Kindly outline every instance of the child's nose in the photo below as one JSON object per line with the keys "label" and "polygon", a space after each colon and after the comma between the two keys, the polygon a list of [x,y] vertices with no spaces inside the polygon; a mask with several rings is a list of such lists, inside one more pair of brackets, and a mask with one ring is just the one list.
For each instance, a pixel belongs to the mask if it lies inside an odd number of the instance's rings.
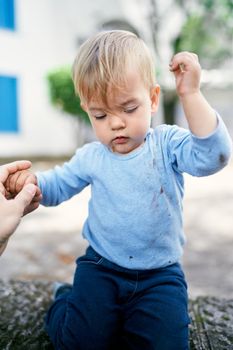
{"label": "child's nose", "polygon": [[123,119],[120,117],[116,115],[111,115],[110,118],[110,125],[112,130],[117,130],[121,129],[125,127],[125,123]]}

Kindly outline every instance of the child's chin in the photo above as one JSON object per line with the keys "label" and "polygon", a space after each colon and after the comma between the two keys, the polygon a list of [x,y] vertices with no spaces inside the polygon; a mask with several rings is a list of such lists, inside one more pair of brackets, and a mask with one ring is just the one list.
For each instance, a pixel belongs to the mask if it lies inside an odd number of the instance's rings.
{"label": "child's chin", "polygon": [[132,145],[131,147],[126,145],[118,145],[118,147],[115,147],[113,151],[113,152],[118,153],[124,155],[128,154],[132,152],[141,146],[140,144],[138,147],[138,145],[134,147]]}
{"label": "child's chin", "polygon": [[119,146],[115,147],[113,147],[112,150],[112,152],[122,154],[127,154],[131,152],[131,149],[125,147]]}

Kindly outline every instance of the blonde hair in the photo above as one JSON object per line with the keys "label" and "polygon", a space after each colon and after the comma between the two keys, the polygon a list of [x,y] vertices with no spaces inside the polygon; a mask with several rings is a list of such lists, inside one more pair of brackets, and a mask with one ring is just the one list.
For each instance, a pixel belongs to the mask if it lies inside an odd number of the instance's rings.
{"label": "blonde hair", "polygon": [[107,91],[110,86],[119,89],[123,88],[126,84],[126,73],[131,68],[140,73],[142,80],[145,85],[149,89],[155,85],[155,73],[153,60],[150,52],[144,41],[132,32],[117,30],[99,32],[82,44],[77,55],[74,62],[72,71],[74,84],[76,93],[80,96],[81,102],[84,104],[89,102],[93,96],[99,99],[107,105]]}

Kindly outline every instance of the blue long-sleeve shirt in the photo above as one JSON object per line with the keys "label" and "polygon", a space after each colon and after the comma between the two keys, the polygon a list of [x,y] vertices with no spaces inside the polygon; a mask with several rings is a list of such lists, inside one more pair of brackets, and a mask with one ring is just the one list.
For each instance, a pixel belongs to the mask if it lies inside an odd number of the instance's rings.
{"label": "blue long-sleeve shirt", "polygon": [[183,171],[195,176],[204,176],[212,174],[223,168],[230,158],[232,143],[222,120],[218,117],[218,126],[212,134],[204,138],[196,137],[187,130],[175,126],[161,125],[154,130],[150,128],[143,146],[125,155],[116,154],[99,142],[94,142],[86,145],[79,149],[70,161],[51,170],[37,174],[39,186],[43,195],[42,205],[54,206],[72,197],[90,184],[91,188],[88,217],[84,225],[83,234],[93,248],[105,258],[123,267],[134,269],[149,269],[162,267],[178,262],[182,254],[185,238],[183,230],[182,213],[182,203],[184,187]]}

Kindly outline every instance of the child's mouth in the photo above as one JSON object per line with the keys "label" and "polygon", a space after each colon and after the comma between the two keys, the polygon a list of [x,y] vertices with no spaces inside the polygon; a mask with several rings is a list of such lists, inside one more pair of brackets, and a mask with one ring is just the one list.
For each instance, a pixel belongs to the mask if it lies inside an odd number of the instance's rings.
{"label": "child's mouth", "polygon": [[127,142],[128,140],[128,138],[127,137],[119,136],[121,137],[117,137],[112,141],[116,144],[123,144]]}

